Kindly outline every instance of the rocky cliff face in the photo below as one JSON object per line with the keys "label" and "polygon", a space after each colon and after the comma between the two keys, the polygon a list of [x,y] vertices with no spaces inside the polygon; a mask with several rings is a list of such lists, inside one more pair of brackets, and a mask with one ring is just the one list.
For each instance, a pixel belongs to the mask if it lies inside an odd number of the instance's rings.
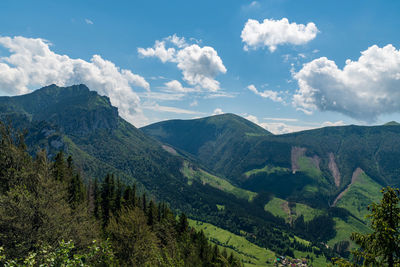
{"label": "rocky cliff face", "polygon": [[103,129],[107,129],[109,130],[116,129],[118,125],[118,112],[117,108],[109,106],[109,108],[101,107],[95,108],[97,109],[88,110],[82,107],[70,107],[63,110],[59,112],[54,114],[46,120],[60,126],[62,131],[68,134],[75,134],[82,135],[93,132],[94,130]]}
{"label": "rocky cliff face", "polygon": [[109,130],[116,129],[118,125],[118,109],[112,106],[108,97],[101,96],[84,85],[76,85],[68,87],[59,87],[55,85],[50,85],[37,90],[30,94],[12,97],[0,97],[0,109],[11,112],[25,113],[28,118],[32,121],[46,121],[59,126],[62,131],[68,134],[79,135],[83,135],[98,129],[104,129]]}

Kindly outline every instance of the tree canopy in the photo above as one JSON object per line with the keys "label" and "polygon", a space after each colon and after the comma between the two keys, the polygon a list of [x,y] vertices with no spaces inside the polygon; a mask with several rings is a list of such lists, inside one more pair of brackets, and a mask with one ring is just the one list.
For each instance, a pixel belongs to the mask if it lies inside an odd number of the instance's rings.
{"label": "tree canopy", "polygon": [[355,233],[351,234],[351,239],[360,247],[351,252],[354,258],[353,263],[343,259],[336,259],[336,263],[340,266],[370,266],[387,266],[391,267],[396,266],[400,266],[400,209],[399,205],[400,199],[400,190],[396,188],[386,187],[381,190],[383,195],[382,200],[378,203],[373,203],[368,207],[370,214],[366,217],[370,219],[372,232],[367,234]]}

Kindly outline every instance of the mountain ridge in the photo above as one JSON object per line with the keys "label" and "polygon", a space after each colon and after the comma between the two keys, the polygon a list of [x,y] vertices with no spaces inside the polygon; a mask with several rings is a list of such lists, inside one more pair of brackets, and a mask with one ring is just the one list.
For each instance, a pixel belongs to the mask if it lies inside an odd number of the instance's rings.
{"label": "mountain ridge", "polygon": [[[293,167],[299,165],[292,160],[300,160],[303,166],[302,173],[306,174],[308,170],[318,176],[317,187],[322,181],[322,189],[331,201],[350,183],[353,172],[358,168],[362,168],[372,179],[383,186],[389,184],[400,185],[398,166],[395,161],[400,161],[400,129],[397,125],[387,126],[358,126],[354,125],[327,127],[281,135],[271,135],[249,136],[232,143],[236,136],[224,136],[223,140],[212,137],[201,137],[213,139],[212,149],[207,149],[208,144],[204,142],[199,142],[197,151],[193,153],[193,149],[184,147],[185,142],[179,142],[190,137],[195,143],[198,139],[196,131],[185,137],[186,131],[174,131],[174,121],[166,121],[141,128],[142,130],[160,140],[189,153],[196,157],[207,167],[246,189],[253,190],[258,187],[253,180],[243,175],[253,169],[271,168],[276,167],[289,169],[293,170],[293,180],[296,171]],[[164,137],[153,134],[151,130],[155,128],[164,133]],[[201,123],[202,119],[181,121],[179,123],[191,125],[194,120]],[[292,156],[296,147],[302,151],[298,156]],[[277,175],[269,173],[270,179],[281,179]],[[265,175],[256,179],[265,180]],[[231,147],[227,154],[226,147]],[[264,186],[259,189],[268,189]],[[202,126],[207,128],[207,123]],[[253,181],[251,187],[249,181]]]}

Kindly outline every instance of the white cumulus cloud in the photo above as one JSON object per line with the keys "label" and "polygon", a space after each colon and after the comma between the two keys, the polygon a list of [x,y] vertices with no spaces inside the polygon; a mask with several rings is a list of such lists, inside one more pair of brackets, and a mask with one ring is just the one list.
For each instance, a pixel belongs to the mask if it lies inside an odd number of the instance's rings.
{"label": "white cumulus cloud", "polygon": [[224,113],[221,108],[217,108],[213,111],[212,115],[219,115],[224,114]]}
{"label": "white cumulus cloud", "polygon": [[379,115],[400,112],[400,51],[390,44],[382,48],[375,45],[362,52],[361,55],[357,61],[347,60],[343,69],[338,68],[335,62],[324,57],[319,58],[303,65],[302,69],[293,75],[299,86],[297,93],[293,97],[293,103],[299,109],[309,113],[315,110],[328,111],[336,111],[354,118],[369,122],[375,121]]}
{"label": "white cumulus cloud", "polygon": [[90,25],[93,25],[94,24],[92,20],[85,18],[85,22]]}
{"label": "white cumulus cloud", "polygon": [[193,88],[187,88],[182,86],[182,85],[179,81],[175,80],[171,80],[173,81],[166,82],[165,85],[165,89],[169,92],[175,92],[184,93],[193,92],[197,90]]}
{"label": "white cumulus cloud", "polygon": [[250,19],[246,22],[241,34],[242,42],[245,42],[244,49],[245,50],[261,48],[267,46],[271,52],[275,51],[278,45],[288,44],[299,45],[305,44],[314,39],[318,33],[318,29],[314,23],[310,22],[306,25],[302,24],[290,23],[287,18],[283,18],[280,20],[266,19],[261,23],[256,20]]}
{"label": "white cumulus cloud", "polygon": [[156,57],[158,58],[164,63],[168,61],[175,61],[175,56],[176,52],[175,48],[166,48],[165,45],[165,41],[161,41],[157,40],[156,41],[153,47],[147,48],[138,48],[138,52],[140,56],[147,57]]}
{"label": "white cumulus cloud", "polygon": [[266,98],[270,99],[275,102],[284,102],[283,98],[279,96],[279,93],[275,91],[269,90],[265,90],[262,92],[258,91],[256,87],[252,84],[247,87],[247,89],[248,89],[254,93],[264,98]]}
{"label": "white cumulus cloud", "polygon": [[338,121],[334,122],[326,121],[322,123],[317,123],[310,125],[306,123],[290,124],[290,122],[297,122],[297,119],[281,118],[265,118],[265,120],[271,120],[274,122],[260,122],[256,116],[252,115],[248,115],[244,117],[250,121],[262,127],[268,131],[274,134],[284,134],[302,131],[314,129],[323,127],[334,126],[342,126],[346,124],[342,121]]}
{"label": "white cumulus cloud", "polygon": [[61,55],[52,51],[48,42],[39,38],[27,38],[19,36],[20,37],[0,37],[0,46],[5,48],[10,52],[9,56],[0,57],[0,93],[4,95],[17,95],[31,92],[29,88],[36,88],[55,83],[60,86],[65,86],[82,83],[87,85],[89,88],[109,97],[113,105],[119,108],[120,115],[135,125],[142,124],[145,120],[140,107],[140,100],[137,94],[133,91],[133,87],[141,87],[147,90],[150,89],[149,83],[141,76],[133,73],[129,70],[119,68],[112,62],[104,59],[98,55],[94,55],[89,62],[81,59],[73,59],[66,55]]}
{"label": "white cumulus cloud", "polygon": [[156,103],[150,103],[146,105],[143,105],[143,108],[146,109],[155,111],[160,112],[174,113],[179,114],[202,114],[204,113],[185,109],[183,109],[175,107],[167,106],[163,106]]}
{"label": "white cumulus cloud", "polygon": [[[138,48],[139,55],[143,57],[158,57],[163,63],[168,62],[176,63],[183,75],[183,80],[193,86],[199,86],[204,89],[214,92],[220,90],[220,83],[214,78],[219,74],[224,74],[227,70],[215,49],[209,46],[200,47],[198,44],[189,44],[182,38],[175,35],[163,39],[162,41],[157,40],[152,48]],[[171,45],[175,47],[167,47],[167,45]]]}

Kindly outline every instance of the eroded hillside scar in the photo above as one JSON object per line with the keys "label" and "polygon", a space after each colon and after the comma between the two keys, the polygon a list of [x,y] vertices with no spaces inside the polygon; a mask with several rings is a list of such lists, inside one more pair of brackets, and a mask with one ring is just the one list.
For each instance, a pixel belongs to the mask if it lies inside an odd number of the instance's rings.
{"label": "eroded hillside scar", "polygon": [[298,147],[294,146],[296,147],[292,147],[291,152],[291,162],[292,170],[293,174],[297,173],[295,172],[301,169],[300,168],[298,161],[300,157],[305,155],[306,149],[307,148]]}
{"label": "eroded hillside scar", "polygon": [[339,170],[335,161],[335,157],[333,153],[329,153],[329,162],[328,166],[331,173],[334,178],[334,180],[336,187],[339,187],[341,182],[341,176]]}
{"label": "eroded hillside scar", "polygon": [[336,206],[337,202],[345,195],[352,185],[356,182],[359,177],[364,171],[360,168],[359,167],[353,172],[352,176],[351,183],[337,196],[332,205],[333,207]]}

